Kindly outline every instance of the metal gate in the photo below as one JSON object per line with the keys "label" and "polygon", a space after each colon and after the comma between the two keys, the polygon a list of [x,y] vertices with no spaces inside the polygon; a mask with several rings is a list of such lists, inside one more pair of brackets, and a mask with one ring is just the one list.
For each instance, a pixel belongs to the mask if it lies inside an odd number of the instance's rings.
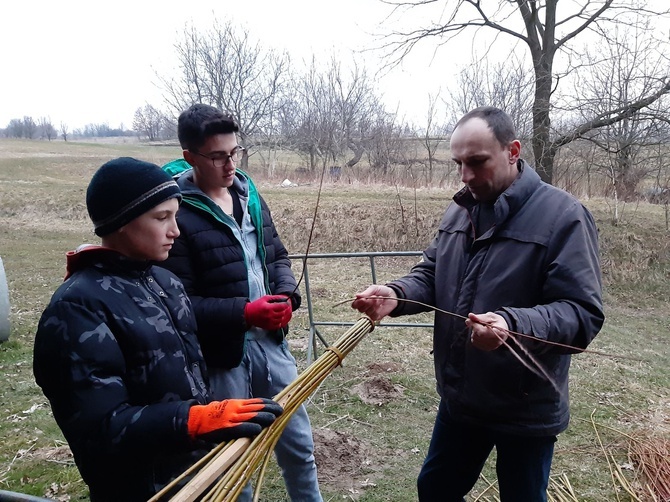
{"label": "metal gate", "polygon": [[[337,253],[309,254],[305,260],[305,254],[300,254],[288,255],[291,260],[300,260],[303,264],[304,269],[303,284],[307,304],[309,323],[309,339],[307,357],[307,364],[310,364],[315,357],[317,349],[317,340],[321,342],[326,349],[329,345],[318,329],[318,326],[352,326],[355,322],[321,321],[315,319],[310,286],[309,271],[308,263],[310,260],[323,259],[358,258],[368,258],[370,267],[372,284],[377,284],[377,271],[375,259],[381,257],[421,256],[423,252],[417,251],[407,251],[403,252],[371,252]],[[379,323],[378,326],[389,327],[432,328],[434,324],[422,323],[407,323],[400,322],[396,323]]]}

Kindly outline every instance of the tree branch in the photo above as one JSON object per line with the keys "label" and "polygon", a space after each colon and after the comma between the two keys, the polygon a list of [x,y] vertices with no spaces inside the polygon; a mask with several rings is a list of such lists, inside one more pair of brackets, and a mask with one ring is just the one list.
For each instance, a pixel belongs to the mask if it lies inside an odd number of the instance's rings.
{"label": "tree branch", "polygon": [[574,129],[570,132],[562,135],[558,137],[551,142],[551,148],[556,150],[562,146],[567,144],[578,138],[582,138],[587,133],[592,130],[608,126],[630,117],[634,115],[641,110],[649,106],[666,94],[670,92],[670,77],[669,76],[663,86],[656,92],[646,97],[624,106],[604,112]]}

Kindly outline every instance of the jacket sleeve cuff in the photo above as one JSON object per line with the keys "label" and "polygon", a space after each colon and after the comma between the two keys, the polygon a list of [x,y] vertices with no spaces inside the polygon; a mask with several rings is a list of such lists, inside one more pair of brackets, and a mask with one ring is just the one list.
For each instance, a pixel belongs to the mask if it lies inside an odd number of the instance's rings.
{"label": "jacket sleeve cuff", "polygon": [[283,295],[289,297],[293,311],[297,310],[301,305],[301,297],[300,293],[296,290],[297,291],[290,290],[292,291],[279,291],[273,294],[279,295]]}
{"label": "jacket sleeve cuff", "polygon": [[500,310],[498,310],[494,312],[504,318],[510,331],[515,331],[517,330],[516,323],[512,315],[504,309]]}
{"label": "jacket sleeve cuff", "polygon": [[181,403],[177,410],[175,418],[175,427],[179,435],[182,435],[189,439],[190,439],[188,432],[188,421],[191,407],[195,405],[200,404],[194,399],[190,399],[192,400],[187,400]]}
{"label": "jacket sleeve cuff", "polygon": [[[397,298],[402,299],[406,298],[404,291],[400,285],[393,283],[388,283],[384,285],[388,287],[394,291]],[[406,302],[399,301],[397,307],[388,315],[391,317],[396,317],[402,315],[403,308]]]}

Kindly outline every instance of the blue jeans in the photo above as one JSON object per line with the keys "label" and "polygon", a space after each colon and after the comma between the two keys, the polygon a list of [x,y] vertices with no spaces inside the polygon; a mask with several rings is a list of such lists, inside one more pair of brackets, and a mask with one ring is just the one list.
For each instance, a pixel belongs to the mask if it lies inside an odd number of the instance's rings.
{"label": "blue jeans", "polygon": [[547,498],[546,492],[553,454],[556,436],[522,436],[507,434],[477,425],[456,421],[450,416],[447,404],[441,400],[428,452],[417,481],[419,500],[423,502],[461,502],[475,484],[488,457],[494,446],[497,451],[496,473],[502,502],[546,502]]}
{"label": "blue jeans", "polygon": [[[280,344],[275,340],[267,336],[255,334],[248,338],[242,363],[238,367],[228,370],[211,368],[209,372],[213,399],[220,400],[228,398],[274,397],[297,377],[296,363],[285,341]],[[301,406],[294,414],[284,430],[275,448],[275,452],[290,499],[294,502],[323,502],[319,489],[314,454],[314,446],[310,421],[305,408]],[[252,490],[249,484],[238,499],[240,502],[252,500]]]}

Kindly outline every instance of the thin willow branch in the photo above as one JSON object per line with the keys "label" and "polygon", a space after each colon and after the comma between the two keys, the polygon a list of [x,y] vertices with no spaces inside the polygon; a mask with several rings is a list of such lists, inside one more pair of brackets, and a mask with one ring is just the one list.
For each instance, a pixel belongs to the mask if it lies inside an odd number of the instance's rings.
{"label": "thin willow branch", "polygon": [[181,482],[203,467],[232,443],[230,442],[222,442],[211,450],[204,456],[185,471],[173,480],[161,490],[154,495],[148,502],[156,502],[164,497]]}
{"label": "thin willow branch", "polygon": [[493,333],[497,336],[504,346],[508,348],[510,353],[525,367],[530,371],[540,377],[544,377],[561,396],[564,392],[560,388],[556,382],[539,361],[534,358],[527,349],[517,342],[516,344],[524,353],[535,366],[534,367],[523,359],[500,334],[495,331],[502,328],[496,327],[494,331],[492,328]]}
{"label": "thin willow branch", "polygon": [[309,253],[313,238],[313,233],[315,228],[322,190],[325,172],[325,163],[324,165],[321,174],[314,211],[306,248],[302,261],[302,268],[300,276],[292,293],[291,296],[295,295],[304,277],[306,267],[306,263]]}

